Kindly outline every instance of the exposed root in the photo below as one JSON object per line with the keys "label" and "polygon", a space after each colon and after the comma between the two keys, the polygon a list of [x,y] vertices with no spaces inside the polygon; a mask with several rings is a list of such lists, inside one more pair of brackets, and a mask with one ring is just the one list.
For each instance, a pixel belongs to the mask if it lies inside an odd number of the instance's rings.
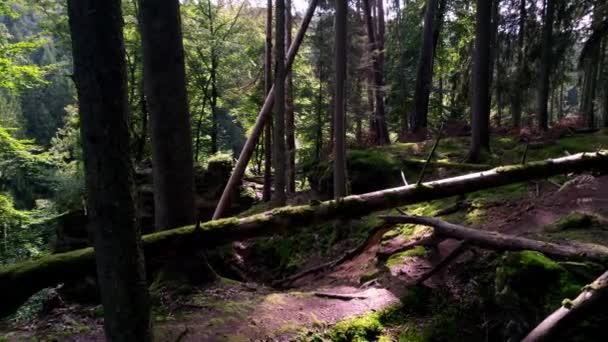
{"label": "exposed root", "polygon": [[333,293],[317,292],[313,292],[312,294],[317,297],[335,299],[343,300],[362,299],[366,299],[370,297],[353,294],[345,294]]}
{"label": "exposed root", "polygon": [[322,264],[318,266],[312,267],[288,277],[273,282],[272,285],[276,287],[285,287],[297,280],[307,275],[324,273],[343,263],[355,257],[363,252],[378,234],[383,234],[391,228],[385,225],[381,225],[372,229],[365,240],[358,246],[348,251],[339,258],[329,262]]}
{"label": "exposed root", "polygon": [[467,241],[461,241],[453,250],[436,265],[429,271],[425,273],[419,278],[415,282],[416,285],[422,284],[425,281],[431,277],[436,274],[444,268],[451,262],[467,250],[468,246]]}

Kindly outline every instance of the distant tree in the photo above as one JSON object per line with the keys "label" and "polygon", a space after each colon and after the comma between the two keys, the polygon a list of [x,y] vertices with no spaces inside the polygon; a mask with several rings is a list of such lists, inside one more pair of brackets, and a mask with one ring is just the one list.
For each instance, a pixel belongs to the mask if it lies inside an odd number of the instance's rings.
{"label": "distant tree", "polygon": [[427,119],[430,90],[432,83],[433,65],[434,53],[435,49],[434,28],[436,20],[439,0],[427,0],[422,36],[422,43],[419,60],[414,99],[414,112],[411,119],[411,129],[413,133],[417,133],[427,127]]}
{"label": "distant tree", "polygon": [[[294,105],[293,73],[294,72],[288,71],[285,87],[286,93],[285,116],[286,148],[287,155],[286,174],[286,187],[287,193],[291,194],[295,193],[296,161],[295,130]],[[292,0],[286,0],[286,23],[286,48],[289,48],[292,42],[293,19],[291,11],[292,11]]]}
{"label": "distant tree", "polygon": [[554,13],[555,5],[555,0],[545,0],[543,19],[542,38],[541,48],[540,71],[537,99],[537,115],[538,125],[541,130],[548,130],[548,107],[550,84],[550,74],[552,62],[553,34]]}
{"label": "distant tree", "polygon": [[121,0],[68,0],[69,22],[72,39],[74,66],[74,77],[78,93],[86,178],[88,217],[93,234],[99,286],[104,310],[104,324],[107,341],[152,341],[149,300],[139,231],[135,219],[135,211],[132,190],[132,168],[129,149],[127,82],[122,26]]}
{"label": "distant tree", "polygon": [[155,229],[166,229],[191,224],[195,221],[194,194],[194,178],[192,144],[186,85],[184,57],[180,19],[179,0],[140,0],[144,62],[145,93],[150,114],[155,208]]}
{"label": "distant tree", "polygon": [[286,73],[285,66],[285,4],[284,0],[276,0],[275,13],[275,42],[274,46],[275,66],[275,80],[274,123],[273,140],[274,144],[273,153],[274,182],[273,204],[276,206],[283,206],[286,202],[286,177],[285,120],[285,83],[284,81]]}
{"label": "distant tree", "polygon": [[525,74],[527,60],[526,59],[525,45],[527,13],[526,6],[526,0],[519,0],[519,21],[517,39],[517,49],[516,54],[517,58],[516,63],[516,70],[515,81],[512,83],[513,85],[511,100],[511,111],[513,126],[516,128],[520,127],[522,111],[523,93],[526,75]]}
{"label": "distant tree", "polygon": [[490,102],[490,91],[489,87],[491,28],[491,14],[492,2],[485,0],[476,0],[475,49],[473,59],[473,73],[472,80],[473,82],[471,107],[472,109],[472,139],[469,157],[471,161],[476,162],[480,160],[482,150],[488,151],[490,147],[489,130]]}
{"label": "distant tree", "polygon": [[[271,201],[272,175],[272,128],[273,118],[271,114],[264,128],[264,182],[262,200],[266,202]],[[268,0],[266,10],[266,31],[265,44],[264,67],[264,93],[266,97],[272,87],[272,52],[273,48],[272,43],[272,25],[273,11],[272,0]]]}
{"label": "distant tree", "polygon": [[346,182],[346,101],[345,80],[346,82],[347,47],[347,30],[348,0],[337,0],[335,4],[336,8],[334,30],[335,30],[334,47],[334,60],[335,80],[334,103],[334,134],[333,141],[334,167],[333,192],[336,199],[346,196],[347,193]]}

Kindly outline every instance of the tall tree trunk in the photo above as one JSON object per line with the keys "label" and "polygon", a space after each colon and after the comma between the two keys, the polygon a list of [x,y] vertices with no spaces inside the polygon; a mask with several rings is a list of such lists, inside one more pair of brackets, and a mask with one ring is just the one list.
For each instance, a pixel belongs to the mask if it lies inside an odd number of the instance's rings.
{"label": "tall tree trunk", "polygon": [[334,104],[334,133],[333,137],[334,141],[333,149],[334,159],[334,173],[333,177],[334,191],[334,198],[338,199],[347,195],[346,184],[346,131],[345,127],[346,119],[346,104],[345,97],[346,93],[345,89],[347,57],[346,52],[348,4],[348,0],[338,0],[334,3],[336,7],[334,28],[335,32],[334,47],[335,45],[334,58],[335,81]]}
{"label": "tall tree trunk", "polygon": [[545,0],[544,17],[543,15],[544,21],[542,32],[542,41],[539,82],[538,89],[537,117],[539,128],[542,130],[548,130],[548,107],[550,84],[550,77],[552,52],[553,28],[554,16],[555,0]]}
{"label": "tall tree trunk", "polygon": [[523,95],[523,85],[525,81],[526,58],[525,45],[525,35],[527,15],[526,4],[526,0],[520,0],[519,12],[520,10],[519,23],[518,41],[517,50],[517,70],[516,79],[513,86],[511,105],[513,125],[515,128],[519,128],[521,124],[522,105]]}
{"label": "tall tree trunk", "polygon": [[472,139],[469,157],[470,161],[476,162],[480,160],[482,150],[489,150],[489,127],[490,105],[489,87],[490,57],[491,29],[491,14],[492,2],[485,0],[476,0],[477,5],[476,16],[476,29],[474,58],[473,63],[473,93],[471,105],[472,109]]}
{"label": "tall tree trunk", "polygon": [[[587,122],[588,127],[593,128],[595,125],[595,103],[598,79],[598,65],[601,64],[601,40],[593,42],[588,41],[583,49],[583,56],[580,57],[583,62],[584,87],[583,88],[581,106],[581,110]],[[601,24],[603,12],[603,7],[596,3],[593,13],[592,24],[591,23],[592,29],[595,32],[598,26]]]}
{"label": "tall tree trunk", "polygon": [[286,184],[285,126],[285,79],[286,75],[285,64],[285,4],[284,0],[276,0],[275,13],[275,39],[274,52],[276,69],[275,80],[275,103],[274,101],[275,116],[273,140],[274,145],[273,152],[273,157],[274,175],[273,182],[274,186],[273,201],[273,205],[278,206],[283,206],[286,202],[286,194],[285,192]]}
{"label": "tall tree trunk", "polygon": [[[390,143],[385,115],[382,67],[380,63],[381,59],[381,52],[378,41],[375,35],[374,22],[371,11],[370,0],[363,0],[363,7],[370,48],[370,54],[373,62],[374,94],[374,102],[375,100],[374,112],[370,121],[370,132],[373,143],[382,145]],[[382,11],[382,21],[384,20]]]}
{"label": "tall tree trunk", "polygon": [[122,24],[121,0],[68,0],[68,8],[74,65],[74,78],[78,94],[81,123],[81,133],[84,156],[87,194],[87,205],[90,228],[93,233],[98,279],[104,311],[104,329],[107,341],[152,341],[150,308],[139,229],[136,224],[134,202],[132,192],[132,166],[129,151],[127,80]]}
{"label": "tall tree trunk", "polygon": [[[272,176],[272,125],[273,119],[270,115],[264,128],[264,183],[262,197],[262,201],[267,202],[271,200]],[[264,93],[267,97],[272,85],[272,16],[273,7],[272,0],[267,0],[266,32],[265,51],[265,63],[264,67],[265,73],[265,89]]]}
{"label": "tall tree trunk", "polygon": [[[295,133],[294,102],[292,72],[288,70],[285,87],[286,87],[285,111],[286,125],[285,129],[286,133],[287,164],[286,179],[286,189],[288,194],[294,194],[296,191],[295,187],[296,171],[295,156],[296,158]],[[286,0],[286,46],[290,46],[292,42],[292,38],[293,20],[291,11],[292,11],[292,0]]]}
{"label": "tall tree trunk", "polygon": [[183,47],[179,4],[179,0],[139,0],[142,16],[142,40],[143,44],[145,88],[150,114],[151,127],[155,215],[155,225],[158,230],[182,226],[193,223],[195,219],[194,194],[194,178],[191,131],[187,97]]}
{"label": "tall tree trunk", "polygon": [[432,82],[434,51],[434,23],[436,19],[439,0],[427,0],[424,22],[424,27],[422,33],[422,45],[419,57],[414,99],[414,111],[411,120],[411,129],[413,133],[418,133],[422,130],[427,128],[427,122],[429,98]]}

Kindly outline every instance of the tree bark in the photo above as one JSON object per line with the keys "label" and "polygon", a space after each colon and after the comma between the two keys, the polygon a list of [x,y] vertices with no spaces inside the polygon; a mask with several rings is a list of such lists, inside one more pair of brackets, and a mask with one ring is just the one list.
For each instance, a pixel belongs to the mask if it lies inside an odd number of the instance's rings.
{"label": "tree bark", "polygon": [[274,46],[275,66],[275,89],[274,114],[275,120],[273,128],[273,163],[274,175],[273,180],[274,190],[272,200],[274,206],[283,206],[286,202],[286,164],[285,123],[285,81],[286,77],[285,58],[285,0],[275,0],[275,42]]}
{"label": "tree bark", "polygon": [[[254,151],[262,130],[271,112],[272,107],[274,103],[274,85],[269,92],[259,113],[251,133],[242,150],[236,165],[224,190],[212,219],[220,219],[230,205],[230,197],[235,188],[239,185],[245,172],[248,163]],[[313,16],[319,0],[311,0],[308,8],[293,42],[288,51],[286,61],[286,70],[290,70],[302,40]]]}
{"label": "tree bark", "polygon": [[347,195],[346,182],[346,131],[345,127],[346,121],[346,104],[345,97],[346,93],[345,89],[347,57],[346,52],[348,4],[348,0],[337,0],[335,4],[336,8],[334,28],[335,32],[334,47],[335,45],[334,58],[335,81],[334,102],[334,142],[333,149],[334,161],[333,166],[334,168],[333,181],[334,198],[338,199]]}
{"label": "tree bark", "polygon": [[555,6],[555,0],[545,0],[544,21],[542,32],[542,44],[541,51],[540,70],[538,90],[537,118],[539,128],[545,132],[548,128],[548,107],[550,84],[551,61],[552,57],[554,10]]}
{"label": "tree bark", "polygon": [[[321,203],[317,205],[310,205],[279,208],[256,215],[243,218],[229,218],[206,222],[197,227],[189,226],[147,235],[142,238],[147,257],[165,255],[170,249],[198,250],[207,246],[217,246],[234,241],[283,233],[294,233],[296,229],[320,222],[341,218],[351,218],[364,216],[374,212],[400,206],[428,201],[539,178],[544,178],[567,173],[587,171],[591,169],[605,169],[608,162],[608,150],[597,152],[580,154],[539,162],[501,167],[487,171],[429,182],[419,186],[412,185],[383,190]],[[39,290],[70,279],[76,279],[90,273],[94,260],[94,254],[91,247],[66,253],[52,255],[7,266],[0,268],[0,317],[6,316],[18,308],[22,303]]]}
{"label": "tree bark", "polygon": [[142,40],[143,44],[145,89],[150,113],[151,129],[155,214],[155,225],[158,230],[181,226],[195,222],[193,158],[190,119],[186,89],[186,84],[179,4],[179,0],[139,0],[142,17]]}
{"label": "tree bark", "polygon": [[[285,122],[287,159],[286,168],[286,190],[288,194],[294,194],[296,191],[295,184],[296,172],[296,165],[295,161],[296,157],[295,134],[294,100],[293,87],[292,72],[287,70],[287,77],[285,85],[286,96],[285,101]],[[285,19],[286,31],[286,46],[291,46],[292,40],[293,19],[292,14],[292,0],[286,0],[286,15]]]}
{"label": "tree bark", "polygon": [[593,309],[601,308],[602,311],[608,299],[608,272],[605,272],[591,284],[586,286],[578,297],[572,301],[568,301],[566,305],[561,307],[546,318],[523,339],[522,342],[530,342],[553,341],[557,339],[563,332],[572,327],[577,323],[585,319],[585,316]]}
{"label": "tree bark", "polygon": [[418,133],[423,129],[427,128],[428,105],[432,80],[434,53],[435,46],[434,43],[434,26],[437,15],[436,13],[438,8],[439,0],[427,0],[424,23],[422,34],[422,45],[418,63],[418,67],[414,99],[414,112],[411,121],[411,129],[413,133]]}
{"label": "tree bark", "polygon": [[604,264],[608,263],[608,253],[600,249],[594,249],[586,247],[578,247],[567,245],[563,245],[520,237],[503,234],[497,232],[470,228],[429,217],[413,216],[383,216],[384,222],[395,224],[417,224],[432,227],[436,235],[443,237],[447,237],[462,240],[466,240],[468,244],[477,246],[484,248],[511,251],[528,250],[532,250],[540,252],[550,257],[569,260],[588,261],[598,262]]}
{"label": "tree bark", "polygon": [[[269,202],[271,199],[272,177],[272,124],[273,118],[270,114],[264,128],[264,184],[262,198],[263,202]],[[265,49],[265,64],[264,68],[265,72],[265,84],[264,99],[268,96],[272,86],[272,16],[273,9],[272,0],[267,0],[266,32]]]}
{"label": "tree bark", "polygon": [[489,87],[491,28],[491,15],[492,1],[484,0],[477,0],[475,48],[473,67],[473,91],[471,107],[472,107],[472,139],[469,160],[473,162],[480,161],[482,150],[489,150],[489,132],[490,102]]}
{"label": "tree bark", "polygon": [[[132,166],[129,149],[127,83],[121,2],[117,0],[68,0],[69,25],[71,33],[74,65],[74,78],[78,94],[81,123],[81,134],[84,156],[89,224],[94,236],[95,259],[90,249],[90,256],[84,259],[91,270],[95,260],[104,313],[104,327],[106,339],[110,341],[152,341],[150,309],[139,230],[136,223],[132,186]],[[0,286],[7,296],[12,297],[14,292],[21,294],[22,289]],[[46,270],[54,273],[66,275],[71,273],[71,268]],[[2,300],[2,308],[6,304],[10,309],[12,300]],[[20,275],[29,282],[34,280],[25,275]],[[15,274],[11,279],[20,278]]]}

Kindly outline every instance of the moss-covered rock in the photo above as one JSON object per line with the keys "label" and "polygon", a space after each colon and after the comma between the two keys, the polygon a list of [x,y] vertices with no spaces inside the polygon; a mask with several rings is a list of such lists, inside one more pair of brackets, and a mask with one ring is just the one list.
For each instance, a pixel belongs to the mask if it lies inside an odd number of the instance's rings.
{"label": "moss-covered rock", "polygon": [[600,226],[600,219],[596,216],[592,214],[576,211],[574,211],[560,218],[553,223],[552,228],[557,231],[575,229],[580,229],[591,228]]}
{"label": "moss-covered rock", "polygon": [[416,329],[408,320],[401,306],[397,305],[380,311],[372,312],[366,315],[345,320],[338,323],[330,329],[328,334],[332,341],[337,342],[361,342],[387,340],[387,337],[382,335],[383,330],[387,327],[409,324],[411,329]]}

